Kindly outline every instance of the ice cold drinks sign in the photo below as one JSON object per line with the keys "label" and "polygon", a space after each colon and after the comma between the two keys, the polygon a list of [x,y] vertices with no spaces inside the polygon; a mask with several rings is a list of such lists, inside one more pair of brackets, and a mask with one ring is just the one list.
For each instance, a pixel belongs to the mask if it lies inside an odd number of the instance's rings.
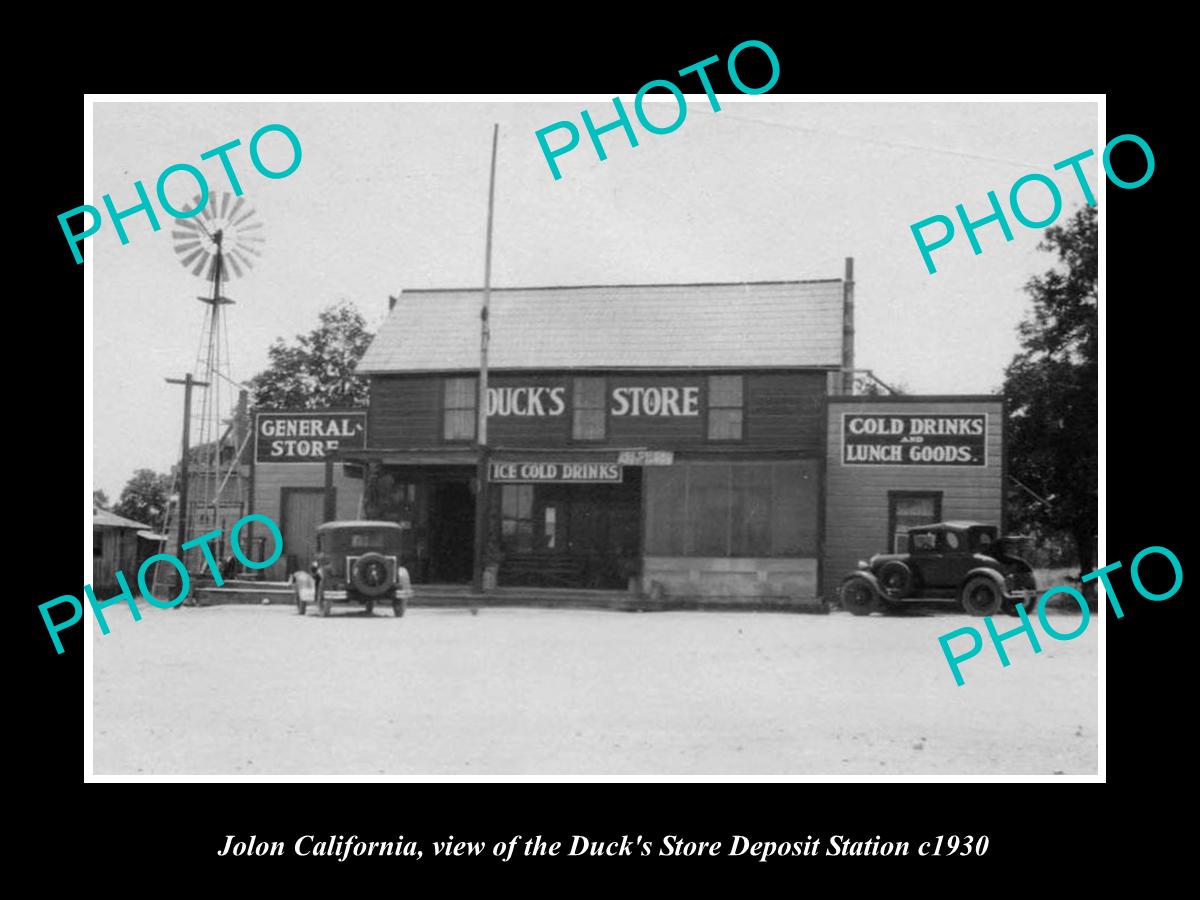
{"label": "ice cold drinks sign", "polygon": [[856,414],[844,413],[842,425],[843,445],[843,465],[899,465],[986,466],[987,414],[964,415],[930,414]]}

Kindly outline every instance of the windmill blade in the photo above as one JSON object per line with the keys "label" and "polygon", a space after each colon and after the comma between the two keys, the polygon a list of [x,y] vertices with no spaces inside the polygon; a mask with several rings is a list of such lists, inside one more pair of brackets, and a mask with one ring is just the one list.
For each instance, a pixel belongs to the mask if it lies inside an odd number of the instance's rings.
{"label": "windmill blade", "polygon": [[180,219],[178,218],[174,220],[175,224],[189,229],[195,232],[202,232],[202,230],[198,224],[188,219]]}
{"label": "windmill blade", "polygon": [[238,219],[231,221],[230,225],[236,226],[240,226],[242,222],[245,222],[256,214],[256,209],[251,208]]}
{"label": "windmill blade", "polygon": [[220,216],[224,218],[228,209],[231,196],[228,192],[223,192],[222,195]]}
{"label": "windmill blade", "polygon": [[254,256],[261,257],[262,255],[261,251],[247,244],[244,244],[239,241],[236,246],[235,251],[253,254]]}
{"label": "windmill blade", "polygon": [[177,254],[183,254],[201,247],[202,246],[201,242],[197,240],[193,240],[176,244],[174,248]]}
{"label": "windmill blade", "polygon": [[229,213],[228,219],[231,221],[237,216],[239,211],[246,202],[244,195],[236,199]]}
{"label": "windmill blade", "polygon": [[192,274],[196,276],[200,276],[206,263],[207,263],[210,256],[207,250],[201,250],[202,255],[200,260],[192,271]]}
{"label": "windmill blade", "polygon": [[243,254],[239,248],[235,248],[231,250],[232,256],[237,258],[245,265],[248,270],[253,268],[252,261]]}
{"label": "windmill blade", "polygon": [[206,251],[201,247],[179,261],[184,267],[188,267],[197,256],[206,252]]}
{"label": "windmill blade", "polygon": [[242,277],[242,272],[236,260],[232,254],[227,254],[226,258],[230,264],[236,277]]}
{"label": "windmill blade", "polygon": [[263,228],[263,223],[259,222],[255,222],[248,225],[239,226],[238,231],[242,233],[249,231]]}

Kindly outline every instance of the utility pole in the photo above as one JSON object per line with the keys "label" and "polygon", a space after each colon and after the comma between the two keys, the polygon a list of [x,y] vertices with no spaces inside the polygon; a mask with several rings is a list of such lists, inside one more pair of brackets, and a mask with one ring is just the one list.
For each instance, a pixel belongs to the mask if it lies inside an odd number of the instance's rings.
{"label": "utility pole", "polygon": [[186,568],[183,546],[185,541],[188,512],[190,428],[192,391],[194,386],[208,387],[210,383],[194,380],[191,373],[187,373],[183,379],[166,378],[167,383],[184,385],[184,409],[182,439],[182,451],[180,473],[180,486],[177,513],[177,551]]}
{"label": "utility pole", "polygon": [[488,349],[490,336],[489,315],[495,174],[498,136],[498,123],[494,124],[488,202],[483,299],[481,311],[481,349],[477,399],[477,478],[474,556],[473,591],[478,594],[483,592],[483,579],[488,534],[489,502],[489,474],[487,443]]}

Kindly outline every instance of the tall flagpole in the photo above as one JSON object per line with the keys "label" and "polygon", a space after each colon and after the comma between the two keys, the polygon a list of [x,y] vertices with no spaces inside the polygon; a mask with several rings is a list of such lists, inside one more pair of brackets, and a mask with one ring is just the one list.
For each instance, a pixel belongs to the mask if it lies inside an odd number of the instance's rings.
{"label": "tall flagpole", "polygon": [[498,123],[494,124],[488,201],[483,298],[481,313],[481,345],[477,400],[477,479],[474,552],[474,568],[473,589],[475,593],[482,593],[486,546],[488,534],[489,496],[487,434],[488,354],[490,335],[489,316],[495,175],[498,137]]}

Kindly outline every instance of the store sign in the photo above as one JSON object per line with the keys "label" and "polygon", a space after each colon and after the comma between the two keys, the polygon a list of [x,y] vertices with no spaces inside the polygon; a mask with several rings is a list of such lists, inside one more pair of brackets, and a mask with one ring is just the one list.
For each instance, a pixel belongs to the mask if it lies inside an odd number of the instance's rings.
{"label": "store sign", "polygon": [[[611,388],[608,400],[609,413],[615,417],[700,417],[700,386],[686,386],[627,386]],[[487,393],[487,413],[489,417],[555,417],[563,415],[567,409],[567,386],[489,386]]]}
{"label": "store sign", "polygon": [[618,463],[622,465],[641,466],[670,466],[674,464],[674,451],[634,450],[628,450],[619,452]]}
{"label": "store sign", "polygon": [[489,481],[500,483],[619,483],[624,479],[621,465],[614,463],[580,462],[539,462],[490,462]]}
{"label": "store sign", "polygon": [[862,414],[842,413],[843,465],[959,466],[983,466],[987,465],[986,450],[987,414],[966,415],[948,414]]}
{"label": "store sign", "polygon": [[256,462],[320,462],[335,451],[365,448],[366,412],[283,412],[279,413],[257,413],[256,418]]}

